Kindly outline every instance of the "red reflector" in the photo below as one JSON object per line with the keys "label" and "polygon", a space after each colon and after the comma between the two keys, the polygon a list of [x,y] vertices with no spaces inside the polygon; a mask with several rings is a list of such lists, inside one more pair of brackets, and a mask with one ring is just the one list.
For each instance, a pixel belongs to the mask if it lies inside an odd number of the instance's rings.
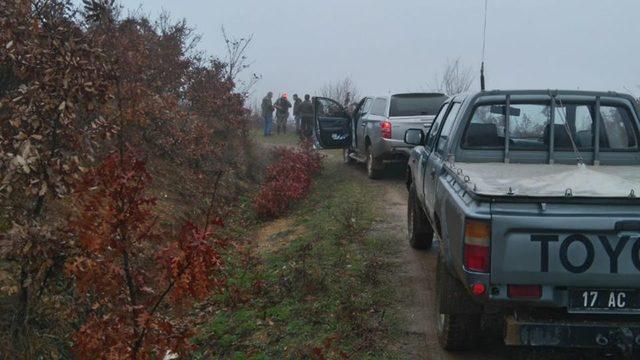
{"label": "red reflector", "polygon": [[467,269],[471,271],[480,272],[489,272],[490,264],[490,248],[486,246],[481,246],[468,244],[464,244],[464,263]]}
{"label": "red reflector", "polygon": [[508,285],[508,296],[512,298],[540,298],[542,294],[541,285]]}
{"label": "red reflector", "polygon": [[471,289],[473,294],[477,296],[483,295],[485,293],[486,289],[485,285],[481,283],[475,283],[477,284],[473,284]]}
{"label": "red reflector", "polygon": [[390,139],[392,136],[392,126],[391,122],[387,121],[384,121],[380,123],[381,130],[381,134],[382,138]]}

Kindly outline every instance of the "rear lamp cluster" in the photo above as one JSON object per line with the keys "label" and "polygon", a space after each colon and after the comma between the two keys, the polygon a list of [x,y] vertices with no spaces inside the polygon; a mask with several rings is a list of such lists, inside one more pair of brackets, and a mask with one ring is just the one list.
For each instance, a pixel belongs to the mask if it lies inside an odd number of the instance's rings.
{"label": "rear lamp cluster", "polygon": [[392,126],[391,122],[387,121],[383,121],[380,123],[380,127],[381,137],[387,139],[391,139],[392,137]]}
{"label": "rear lamp cluster", "polygon": [[490,249],[491,227],[490,222],[470,219],[467,219],[465,225],[464,250],[464,265],[467,270],[476,272],[487,273],[490,271]]}

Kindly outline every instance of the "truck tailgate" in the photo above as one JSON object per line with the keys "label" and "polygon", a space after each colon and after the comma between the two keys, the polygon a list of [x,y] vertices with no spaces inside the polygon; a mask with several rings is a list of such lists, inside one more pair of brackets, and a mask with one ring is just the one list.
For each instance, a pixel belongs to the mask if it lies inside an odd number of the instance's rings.
{"label": "truck tailgate", "polygon": [[404,137],[407,129],[420,129],[427,133],[434,119],[434,116],[407,116],[405,117],[390,117],[389,120],[392,125],[392,139],[404,143]]}
{"label": "truck tailgate", "polygon": [[574,287],[607,288],[640,288],[640,205],[615,205],[552,203],[498,203],[492,203],[491,281],[495,284],[535,284]]}

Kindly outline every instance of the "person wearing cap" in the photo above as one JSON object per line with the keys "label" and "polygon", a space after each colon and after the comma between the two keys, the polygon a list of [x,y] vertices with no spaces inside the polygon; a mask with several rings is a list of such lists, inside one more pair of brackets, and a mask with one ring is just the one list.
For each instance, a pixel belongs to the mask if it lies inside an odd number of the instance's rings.
{"label": "person wearing cap", "polygon": [[268,136],[271,135],[272,128],[273,124],[273,115],[274,107],[272,103],[273,94],[270,90],[262,100],[261,107],[261,114],[264,121],[264,136]]}
{"label": "person wearing cap", "polygon": [[289,115],[289,109],[293,106],[288,100],[288,93],[283,93],[281,97],[273,104],[276,110],[276,131],[278,135],[282,131],[283,134],[286,134],[286,128],[287,122]]}
{"label": "person wearing cap", "polygon": [[299,98],[297,94],[294,94],[293,97],[294,102],[293,105],[293,113],[295,121],[296,133],[300,134],[301,128],[301,120],[299,107],[302,102],[303,101]]}

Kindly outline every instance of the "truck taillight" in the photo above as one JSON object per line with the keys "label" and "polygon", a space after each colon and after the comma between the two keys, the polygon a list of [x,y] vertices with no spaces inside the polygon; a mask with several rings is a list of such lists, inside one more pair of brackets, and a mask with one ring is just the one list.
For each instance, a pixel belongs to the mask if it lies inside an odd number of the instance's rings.
{"label": "truck taillight", "polygon": [[508,285],[507,290],[508,296],[511,298],[530,298],[528,299],[540,298],[542,295],[542,289],[540,285]]}
{"label": "truck taillight", "polygon": [[393,138],[392,137],[392,126],[391,122],[387,121],[382,121],[380,124],[381,130],[381,134],[382,138],[389,139]]}
{"label": "truck taillight", "polygon": [[467,219],[465,225],[464,250],[464,264],[466,269],[471,271],[488,273],[490,269],[490,249],[491,227],[490,222],[470,219]]}

